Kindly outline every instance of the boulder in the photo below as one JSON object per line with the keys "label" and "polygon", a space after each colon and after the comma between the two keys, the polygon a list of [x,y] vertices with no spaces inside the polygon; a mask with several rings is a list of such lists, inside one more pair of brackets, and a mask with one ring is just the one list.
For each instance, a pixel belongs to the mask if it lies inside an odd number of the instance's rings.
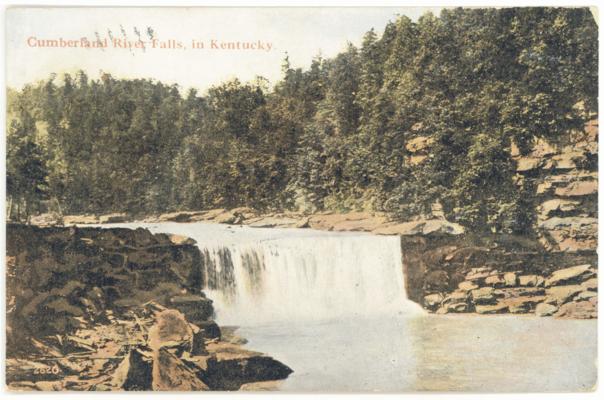
{"label": "boulder", "polygon": [[471,297],[475,305],[476,304],[489,304],[494,302],[495,298],[494,289],[491,287],[481,287],[483,288],[476,289],[471,291]]}
{"label": "boulder", "polygon": [[294,371],[280,362],[261,354],[243,349],[239,346],[228,343],[221,342],[208,344],[208,351],[213,355],[207,359],[204,375],[205,380],[213,390],[237,390],[244,384],[252,382],[267,381],[272,381],[286,378]]}
{"label": "boulder", "polygon": [[467,281],[477,281],[482,279],[486,279],[487,277],[492,276],[496,273],[492,268],[486,267],[479,267],[477,268],[473,268],[467,273],[465,277]]}
{"label": "boulder", "polygon": [[546,293],[547,297],[546,302],[551,304],[555,304],[559,306],[565,303],[575,296],[577,294],[584,290],[580,285],[568,285],[566,286],[557,286],[546,289]]}
{"label": "boulder", "polygon": [[501,303],[496,303],[498,304],[490,305],[476,305],[475,309],[476,313],[481,314],[493,314],[504,313],[509,311],[509,307],[507,304]]}
{"label": "boulder", "polygon": [[401,235],[405,236],[410,235],[440,235],[444,234],[451,235],[462,235],[465,231],[464,227],[456,223],[452,223],[444,220],[438,220],[424,220],[399,223],[393,223],[385,224],[371,231],[375,234],[384,235]]}
{"label": "boulder", "polygon": [[466,281],[459,283],[458,286],[459,289],[465,291],[470,291],[476,289],[478,289],[478,285],[471,281]]}
{"label": "boulder", "polygon": [[223,213],[218,215],[214,218],[213,217],[213,222],[217,223],[226,224],[237,224],[241,223],[242,219],[239,215],[234,214],[233,212],[227,211]]}
{"label": "boulder", "polygon": [[39,381],[35,383],[36,390],[47,392],[54,391],[60,391],[65,390],[64,383],[65,382],[59,381]]}
{"label": "boulder", "polygon": [[299,218],[294,227],[297,228],[308,228],[310,227],[309,220],[310,222],[310,218],[308,217],[303,217]]}
{"label": "boulder", "polygon": [[558,312],[558,308],[556,305],[545,303],[540,303],[536,306],[535,310],[535,314],[540,317],[549,316],[553,315],[557,310]]}
{"label": "boulder", "polygon": [[200,379],[197,369],[191,367],[183,362],[175,355],[170,352],[163,346],[156,353],[153,371],[153,376],[152,389],[155,391],[205,391],[210,390],[209,386]]}
{"label": "boulder", "polygon": [[183,314],[179,310],[167,309],[157,314],[155,325],[149,329],[148,336],[148,344],[151,349],[157,350],[163,347],[173,347],[181,345],[189,350],[193,339],[193,330]]}
{"label": "boulder", "polygon": [[527,172],[539,168],[542,162],[542,158],[532,157],[522,157],[517,160],[516,172]]}
{"label": "boulder", "polygon": [[96,217],[98,216],[88,215],[68,215],[63,217],[63,223],[65,226],[85,224],[97,224],[100,220]]}
{"label": "boulder", "polygon": [[593,271],[591,269],[591,265],[587,264],[583,264],[572,267],[559,270],[552,273],[545,281],[545,287],[555,286],[568,283],[577,283],[583,281],[586,277],[590,277],[594,275]]}
{"label": "boulder", "polygon": [[583,171],[580,170],[575,172],[561,175],[549,175],[544,178],[542,183],[537,186],[536,194],[542,195],[550,192],[551,188],[558,188],[567,186],[572,183],[577,182],[582,182],[597,181],[598,177],[597,172],[593,172]]}
{"label": "boulder", "polygon": [[456,290],[448,295],[442,302],[442,306],[437,310],[436,314],[443,314],[451,312],[466,312],[470,310],[467,303],[468,297],[468,292],[461,290]]}
{"label": "boulder", "polygon": [[135,348],[129,352],[115,372],[112,378],[112,383],[121,389],[129,391],[147,391],[152,390],[153,378],[153,359],[151,351]]}
{"label": "boulder", "polygon": [[406,161],[409,165],[414,166],[416,166],[422,163],[429,158],[428,157],[427,155],[412,155],[408,157],[406,157]]}
{"label": "boulder", "polygon": [[597,305],[590,301],[578,301],[564,304],[559,309],[553,316],[560,318],[587,319],[597,318]]}
{"label": "boulder", "polygon": [[597,292],[591,291],[584,291],[580,293],[574,298],[575,301],[588,300],[592,298],[597,298]]}
{"label": "boulder", "polygon": [[214,209],[203,211],[198,215],[196,215],[191,217],[191,221],[205,221],[212,220],[218,216],[227,212],[227,210],[223,208],[218,208],[220,209]]}
{"label": "boulder", "polygon": [[200,321],[194,325],[200,329],[199,334],[207,340],[221,340],[221,330],[219,326],[216,322],[212,320],[206,321]]}
{"label": "boulder", "polygon": [[308,218],[308,226],[313,229],[333,231],[371,231],[386,225],[387,219],[382,213],[358,212],[351,212],[349,213],[322,213],[313,215]]}
{"label": "boulder", "polygon": [[183,222],[191,222],[193,218],[198,216],[203,215],[203,211],[180,211],[176,212],[161,214],[157,219],[160,221]]}
{"label": "boulder", "polygon": [[214,312],[212,304],[212,300],[206,298],[198,295],[184,295],[180,296],[175,296],[170,299],[171,306],[183,313],[187,320],[192,323],[199,326],[203,322],[208,320],[212,316]]}
{"label": "boulder", "polygon": [[567,186],[556,188],[554,192],[556,196],[567,197],[578,197],[590,195],[596,195],[598,190],[598,180],[590,180],[588,181],[578,181],[569,183]]}
{"label": "boulder", "polygon": [[560,199],[551,199],[541,204],[540,209],[540,218],[544,220],[561,213],[575,211],[580,202],[576,201]]}
{"label": "boulder", "polygon": [[43,214],[35,215],[30,218],[30,224],[40,226],[50,226],[59,224],[62,222],[62,218],[58,215],[54,213],[45,213]]}
{"label": "boulder", "polygon": [[191,346],[190,354],[193,356],[203,355],[207,355],[208,353],[206,349],[205,342],[205,338],[201,329],[197,329],[197,330],[193,332],[193,336]]}
{"label": "boulder", "polygon": [[485,284],[494,287],[501,287],[505,285],[506,283],[505,279],[502,276],[498,275],[493,275],[488,277],[484,279]]}
{"label": "boulder", "polygon": [[587,280],[581,283],[581,287],[585,290],[597,291],[598,285],[598,279],[594,277],[594,278],[587,279]]}
{"label": "boulder", "polygon": [[443,304],[464,303],[467,301],[468,297],[468,291],[456,290],[445,297],[445,298],[442,302]]}
{"label": "boulder", "polygon": [[526,297],[541,296],[545,294],[545,288],[541,287],[511,287],[509,288],[503,288],[495,290],[494,293],[497,297],[509,298]]}
{"label": "boulder", "polygon": [[431,294],[424,297],[424,304],[428,309],[433,310],[437,308],[441,303],[444,299],[444,296],[440,293],[433,293],[435,294]]}
{"label": "boulder", "polygon": [[193,239],[185,236],[174,234],[170,234],[169,237],[170,242],[171,242],[176,245],[195,245],[197,242]]}
{"label": "boulder", "polygon": [[464,302],[465,303],[452,303],[446,304],[440,307],[436,312],[436,314],[458,313],[462,313],[467,312],[470,310],[468,304]]}
{"label": "boulder", "polygon": [[567,151],[564,151],[560,154],[555,155],[548,160],[546,162],[543,166],[543,169],[570,170],[577,168],[577,163],[581,162],[585,160],[585,156],[583,152],[575,151],[568,151],[568,148]]}
{"label": "boulder", "polygon": [[518,284],[521,286],[534,287],[538,287],[543,286],[545,280],[546,279],[539,275],[522,275],[518,277]]}
{"label": "boulder", "polygon": [[252,382],[241,385],[239,391],[259,392],[263,392],[268,391],[273,392],[278,391],[283,382],[279,380],[274,381]]}
{"label": "boulder", "polygon": [[513,272],[508,272],[503,275],[504,282],[505,286],[509,287],[513,287],[517,285],[517,277],[515,273]]}
{"label": "boulder", "polygon": [[518,297],[501,300],[501,304],[507,305],[510,313],[528,313],[533,311],[538,304],[545,300],[545,296],[521,296],[523,297]]}

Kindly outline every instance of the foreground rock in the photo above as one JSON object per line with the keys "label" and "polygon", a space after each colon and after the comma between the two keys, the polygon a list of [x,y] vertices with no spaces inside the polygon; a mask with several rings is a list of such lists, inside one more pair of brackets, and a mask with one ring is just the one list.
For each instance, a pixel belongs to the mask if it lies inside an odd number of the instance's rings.
{"label": "foreground rock", "polygon": [[284,379],[292,372],[288,367],[268,356],[241,348],[242,338],[232,343],[221,336],[221,330],[213,320],[212,302],[200,290],[202,279],[199,250],[189,241],[179,239],[177,244],[167,235],[154,235],[144,229],[44,228],[9,224],[7,231],[7,385],[12,390],[236,390],[245,384]]}

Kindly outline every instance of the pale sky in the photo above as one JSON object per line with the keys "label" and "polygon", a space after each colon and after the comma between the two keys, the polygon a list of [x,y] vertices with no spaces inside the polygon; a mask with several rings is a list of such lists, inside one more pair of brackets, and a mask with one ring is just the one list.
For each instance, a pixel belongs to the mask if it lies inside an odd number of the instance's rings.
{"label": "pale sky", "polygon": [[[6,11],[7,54],[7,85],[17,89],[27,83],[47,78],[52,71],[59,74],[84,70],[93,78],[97,78],[101,70],[119,78],[153,78],[166,83],[176,83],[185,89],[193,87],[201,90],[235,77],[247,82],[258,75],[268,78],[272,85],[281,78],[281,65],[286,51],[293,67],[308,68],[313,57],[320,53],[325,57],[332,57],[344,48],[348,41],[360,46],[363,34],[373,27],[380,35],[389,20],[394,20],[397,14],[407,15],[414,20],[429,10],[438,15],[440,8],[403,7],[361,8],[42,8],[11,8]],[[129,39],[135,39],[135,28],[147,39],[147,27],[152,27],[158,41],[179,40],[185,49],[122,49],[113,47],[108,32],[115,38],[123,38],[121,26]],[[83,36],[92,41],[96,33],[109,41],[109,47],[105,49],[34,47],[28,44],[37,44],[37,40],[80,40]],[[213,39],[218,46],[224,42],[237,42],[262,43],[265,49],[270,42],[271,50],[236,50],[210,48]],[[203,49],[192,49],[192,39],[205,44]]]}

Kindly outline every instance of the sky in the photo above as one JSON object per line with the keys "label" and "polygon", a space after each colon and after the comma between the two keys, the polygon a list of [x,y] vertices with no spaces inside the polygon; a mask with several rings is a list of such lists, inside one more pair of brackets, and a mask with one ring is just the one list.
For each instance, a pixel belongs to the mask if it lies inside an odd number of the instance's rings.
{"label": "sky", "polygon": [[[293,67],[307,68],[314,56],[332,57],[345,48],[347,41],[359,46],[365,32],[374,27],[379,35],[388,22],[400,14],[415,20],[428,10],[438,15],[440,7],[289,8],[16,8],[6,10],[6,24],[7,86],[14,88],[49,77],[50,73],[72,73],[82,68],[91,78],[97,78],[101,72],[107,72],[118,78],[151,78],[170,84],[176,83],[184,89],[193,88],[203,91],[212,86],[236,77],[243,81],[253,80],[257,76],[264,76],[272,85],[281,78],[281,68],[286,52]],[[81,48],[81,38],[85,38],[91,43],[98,39],[107,44],[106,48]],[[145,43],[145,48],[122,48],[125,41],[136,42],[136,29]],[[49,41],[61,41],[73,41],[72,47],[43,47]],[[198,47],[203,43],[203,48],[193,48],[194,39]],[[154,32],[151,37],[147,33],[150,26]],[[240,49],[232,48],[239,41]],[[253,49],[243,49],[244,43]]]}

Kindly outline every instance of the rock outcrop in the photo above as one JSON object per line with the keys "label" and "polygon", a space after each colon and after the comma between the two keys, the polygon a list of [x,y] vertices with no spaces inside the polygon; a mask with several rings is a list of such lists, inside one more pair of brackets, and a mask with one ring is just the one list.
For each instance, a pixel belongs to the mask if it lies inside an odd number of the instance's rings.
{"label": "rock outcrop", "polygon": [[554,253],[544,250],[538,241],[519,241],[497,236],[488,238],[452,237],[448,235],[428,237],[402,237],[403,260],[407,279],[407,292],[410,298],[428,310],[439,314],[452,313],[465,313],[492,314],[501,313],[530,314],[568,318],[597,318],[597,257],[595,253]]}
{"label": "rock outcrop", "polygon": [[161,234],[155,235],[144,229],[46,228],[18,225],[7,225],[7,384],[11,390],[234,390],[245,384],[284,379],[292,372],[288,367],[266,355],[243,349],[239,341],[230,343],[213,320],[212,302],[199,290],[203,285],[199,251],[192,241]]}
{"label": "rock outcrop", "polygon": [[536,231],[542,244],[551,252],[570,252],[595,251],[597,244],[597,199],[598,177],[597,167],[598,149],[598,119],[587,122],[582,132],[569,132],[568,137],[561,137],[556,144],[541,141],[536,144],[530,154],[521,156],[517,150],[512,154],[516,158],[520,184],[533,187],[536,219]]}

